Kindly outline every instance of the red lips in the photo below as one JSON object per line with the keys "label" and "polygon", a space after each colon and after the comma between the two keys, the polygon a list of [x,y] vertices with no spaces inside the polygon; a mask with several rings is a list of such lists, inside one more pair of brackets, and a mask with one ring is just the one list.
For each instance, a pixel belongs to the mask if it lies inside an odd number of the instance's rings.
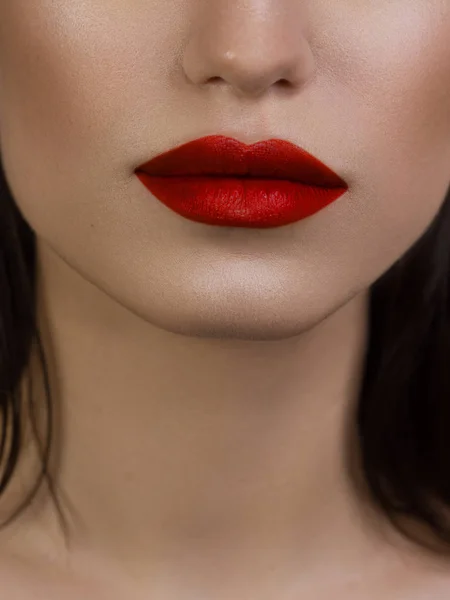
{"label": "red lips", "polygon": [[206,137],[190,142],[157,156],[137,169],[136,174],[149,191],[170,208],[182,216],[194,221],[215,225],[250,227],[274,227],[291,223],[311,215],[320,210],[342,195],[349,187],[337,174],[306,151],[287,141],[275,139],[246,145],[234,139],[218,135]]}

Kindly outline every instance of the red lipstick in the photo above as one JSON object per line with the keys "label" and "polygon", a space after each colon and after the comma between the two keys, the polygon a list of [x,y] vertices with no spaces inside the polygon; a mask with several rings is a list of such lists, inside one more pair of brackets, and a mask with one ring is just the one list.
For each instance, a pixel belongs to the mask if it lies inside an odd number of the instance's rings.
{"label": "red lipstick", "polygon": [[238,227],[267,228],[290,224],[312,215],[327,206],[347,191],[348,186],[340,177],[308,152],[287,141],[274,139],[247,145],[235,139],[219,135],[211,135],[182,145],[157,156],[136,169],[136,175],[152,194],[173,211],[190,220],[213,225]]}

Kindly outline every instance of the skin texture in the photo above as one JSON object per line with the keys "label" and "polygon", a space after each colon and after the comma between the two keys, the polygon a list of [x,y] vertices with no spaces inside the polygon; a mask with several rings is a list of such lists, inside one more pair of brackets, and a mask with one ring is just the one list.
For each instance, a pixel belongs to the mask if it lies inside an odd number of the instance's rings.
{"label": "skin texture", "polygon": [[[360,379],[367,332],[367,289],[422,235],[442,205],[450,180],[450,0],[338,0],[35,0],[0,1],[0,151],[7,179],[20,210],[37,235],[39,258],[39,311],[58,416],[57,470],[59,487],[75,509],[69,550],[65,548],[48,494],[0,539],[5,586],[21,598],[75,598],[87,592],[110,598],[300,598],[420,598],[450,590],[450,565],[440,569],[390,532],[380,515],[374,521],[365,516],[345,473],[343,446]],[[187,221],[165,207],[145,189],[133,173],[139,164],[177,145],[211,133],[229,135],[247,143],[281,137],[306,149],[344,178],[350,190],[337,201],[303,222],[270,230],[220,228]]]}

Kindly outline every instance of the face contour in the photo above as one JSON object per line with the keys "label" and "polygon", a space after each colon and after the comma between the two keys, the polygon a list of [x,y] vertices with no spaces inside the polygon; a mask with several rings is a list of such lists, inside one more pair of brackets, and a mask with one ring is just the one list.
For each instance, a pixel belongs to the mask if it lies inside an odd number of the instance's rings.
{"label": "face contour", "polygon": [[[84,279],[124,307],[161,329],[194,336],[277,339],[294,335],[318,322],[368,287],[422,235],[441,207],[450,182],[450,0],[382,0],[373,4],[356,0],[87,0],[7,0],[0,3],[0,148],[7,180],[21,212],[37,235]],[[223,134],[248,143],[275,138],[284,139],[305,148],[341,176],[350,187],[342,197],[313,216],[288,226],[270,229],[225,228],[188,221],[165,206],[140,183],[133,170],[154,156],[201,136]]]}

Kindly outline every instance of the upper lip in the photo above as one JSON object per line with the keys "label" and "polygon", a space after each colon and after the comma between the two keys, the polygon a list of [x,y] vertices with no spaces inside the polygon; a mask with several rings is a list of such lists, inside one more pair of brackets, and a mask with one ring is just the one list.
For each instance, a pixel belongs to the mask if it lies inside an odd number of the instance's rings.
{"label": "upper lip", "polygon": [[281,139],[272,139],[247,145],[235,139],[220,135],[211,135],[184,144],[157,156],[135,169],[154,176],[192,176],[197,175],[249,177],[257,177],[267,179],[281,179],[299,182],[310,185],[331,188],[347,188],[345,181],[313,155],[292,143]]}

